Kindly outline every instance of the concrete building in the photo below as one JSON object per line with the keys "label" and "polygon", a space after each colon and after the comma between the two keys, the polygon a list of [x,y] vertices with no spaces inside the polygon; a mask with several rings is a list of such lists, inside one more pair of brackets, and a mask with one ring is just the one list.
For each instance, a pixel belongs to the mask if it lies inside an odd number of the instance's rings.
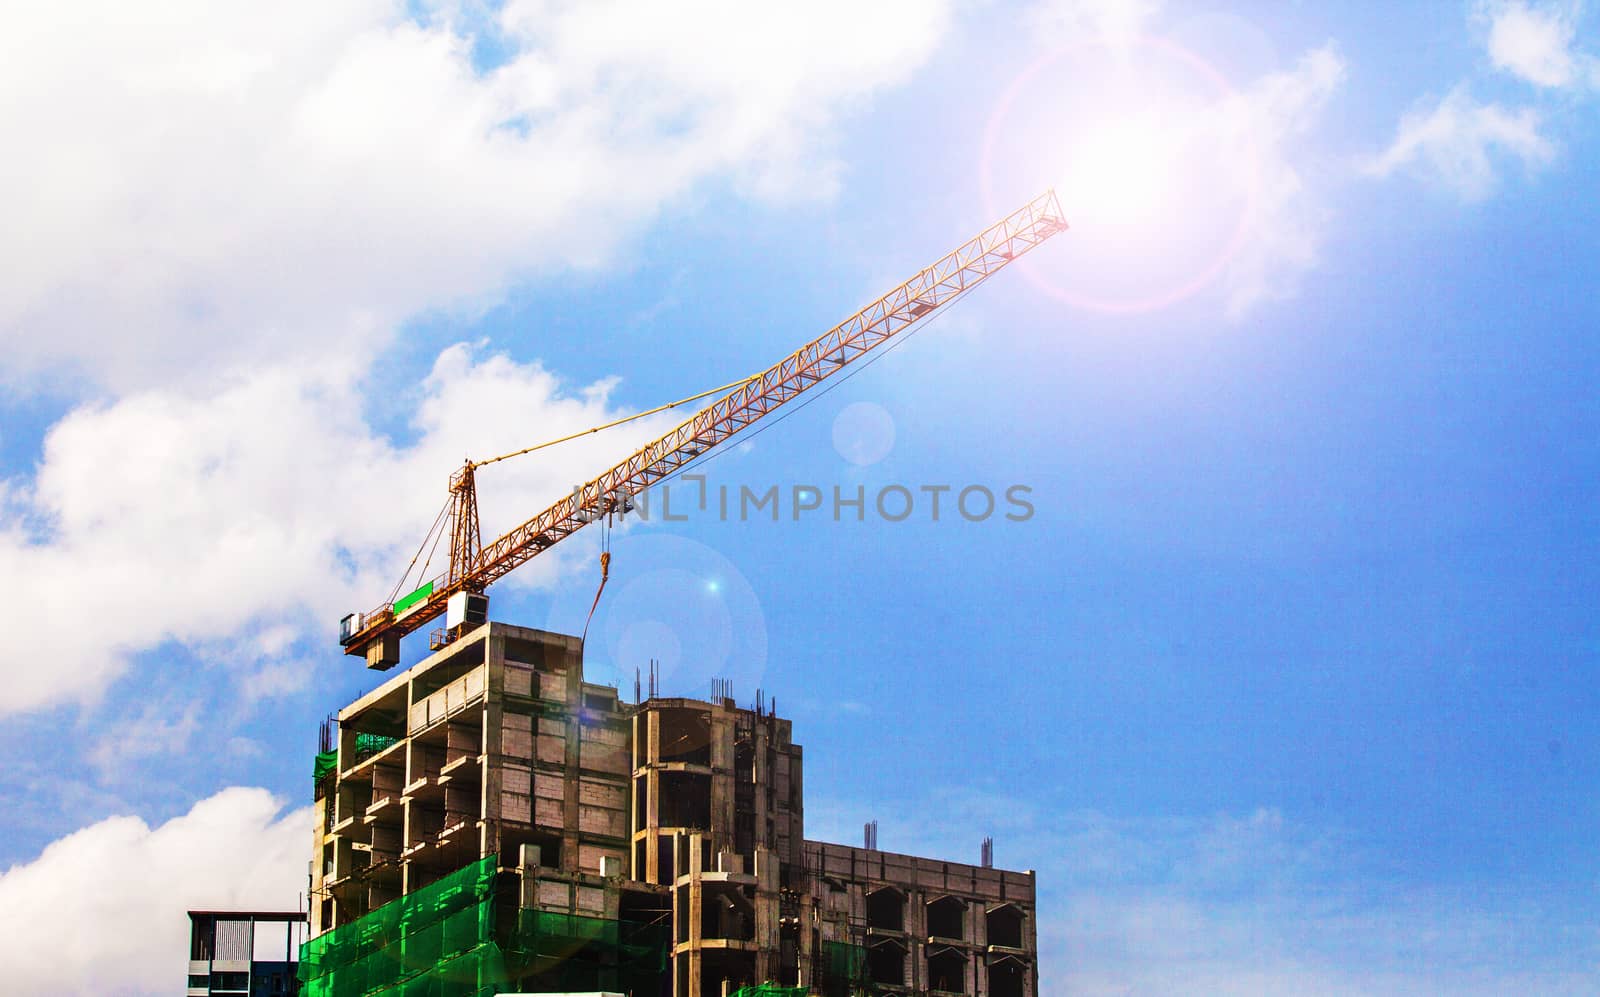
{"label": "concrete building", "polygon": [[1037,983],[1035,875],[804,840],[803,753],[787,720],[720,695],[710,700],[651,697],[635,705],[619,700],[616,688],[585,682],[579,639],[500,623],[481,625],[338,712],[338,742],[319,758],[307,993],[335,995],[398,988],[421,973],[449,981],[429,994],[602,990],[665,997],[711,997],[767,981],[819,994],[873,993],[1035,997]]}
{"label": "concrete building", "polygon": [[298,952],[306,937],[307,914],[296,911],[188,911],[191,924],[190,955],[186,993],[189,997],[292,997],[299,992],[297,973]]}

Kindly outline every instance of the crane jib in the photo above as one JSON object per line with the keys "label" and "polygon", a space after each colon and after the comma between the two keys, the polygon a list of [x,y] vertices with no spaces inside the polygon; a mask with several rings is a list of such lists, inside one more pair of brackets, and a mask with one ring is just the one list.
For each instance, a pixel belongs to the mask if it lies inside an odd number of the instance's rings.
{"label": "crane jib", "polygon": [[[397,601],[364,614],[347,616],[341,623],[341,642],[349,654],[366,655],[370,667],[387,668],[398,662],[398,639],[440,615],[453,595],[463,592],[481,593],[486,586],[601,516],[625,509],[629,498],[670,476],[800,394],[812,388],[967,292],[1042,242],[1067,228],[1053,190],[1042,194],[820,336],[700,410],[669,431],[537,515],[480,548],[476,543],[476,500],[471,491],[471,463],[465,467],[464,510],[471,516],[472,542],[447,574],[429,581]],[[457,474],[454,487],[459,491],[464,479]]]}

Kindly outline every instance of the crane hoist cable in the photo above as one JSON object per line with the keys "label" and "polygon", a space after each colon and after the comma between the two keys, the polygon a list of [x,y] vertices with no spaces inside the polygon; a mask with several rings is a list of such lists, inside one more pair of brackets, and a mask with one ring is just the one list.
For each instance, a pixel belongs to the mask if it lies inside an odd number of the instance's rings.
{"label": "crane hoist cable", "polygon": [[588,612],[580,639],[580,647],[586,642],[587,633],[608,579],[611,556],[611,550],[603,550],[600,554],[601,579],[592,604]]}

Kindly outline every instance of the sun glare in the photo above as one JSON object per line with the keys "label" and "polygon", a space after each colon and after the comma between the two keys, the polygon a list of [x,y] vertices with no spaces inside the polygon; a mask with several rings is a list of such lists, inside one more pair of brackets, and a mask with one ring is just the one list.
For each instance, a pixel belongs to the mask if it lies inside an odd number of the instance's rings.
{"label": "sun glare", "polygon": [[1212,282],[1238,252],[1256,197],[1255,159],[1249,135],[1241,130],[1236,93],[1216,69],[1175,44],[1147,37],[1117,48],[1087,45],[1055,53],[1024,69],[996,106],[985,136],[981,183],[993,209],[1005,200],[997,196],[1054,185],[1072,233],[1046,257],[1024,260],[1024,270],[1050,294],[1083,307],[1114,312],[1151,310],[1188,297]]}
{"label": "sun glare", "polygon": [[1073,226],[1087,230],[1146,225],[1175,208],[1180,166],[1178,155],[1179,137],[1153,114],[1143,113],[1125,120],[1109,122],[1085,130],[1081,141],[1073,142],[1056,189],[1072,204]]}

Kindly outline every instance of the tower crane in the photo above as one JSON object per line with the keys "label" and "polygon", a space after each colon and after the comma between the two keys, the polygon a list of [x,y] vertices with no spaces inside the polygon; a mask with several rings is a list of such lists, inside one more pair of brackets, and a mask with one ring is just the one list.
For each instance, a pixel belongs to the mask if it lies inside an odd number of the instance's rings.
{"label": "tower crane", "polygon": [[1023,205],[830,330],[732,389],[671,430],[487,545],[481,540],[474,471],[485,462],[468,461],[450,476],[447,531],[450,537],[448,568],[408,594],[365,613],[347,615],[340,623],[340,643],[348,654],[364,657],[369,668],[385,670],[400,662],[399,639],[445,613],[448,619],[440,640],[486,619],[486,589],[490,584],[594,521],[629,510],[631,498],[675,473],[788,402],[845,369],[968,292],[1024,254],[1067,227],[1053,188]]}

